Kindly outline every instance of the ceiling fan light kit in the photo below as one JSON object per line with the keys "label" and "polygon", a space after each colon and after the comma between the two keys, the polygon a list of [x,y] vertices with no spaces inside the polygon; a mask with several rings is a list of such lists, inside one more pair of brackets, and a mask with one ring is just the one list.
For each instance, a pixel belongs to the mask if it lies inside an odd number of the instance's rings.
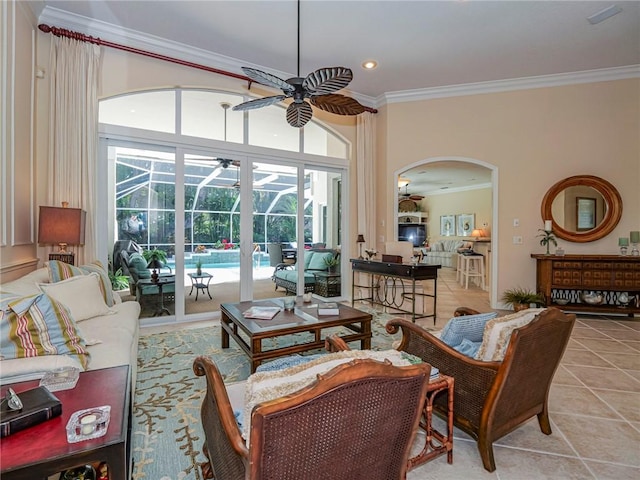
{"label": "ceiling fan light kit", "polygon": [[300,1],[298,0],[298,66],[297,77],[284,80],[276,76],[259,70],[247,67],[242,67],[243,72],[252,80],[262,85],[283,90],[283,94],[248,101],[232,107],[234,111],[241,111],[254,109],[272,105],[289,98],[293,100],[286,110],[286,120],[293,127],[302,128],[312,117],[313,113],[311,105],[333,114],[342,115],[357,115],[365,112],[365,107],[354,99],[334,92],[346,87],[353,80],[353,73],[351,69],[344,67],[329,67],[321,68],[304,77],[300,77]]}

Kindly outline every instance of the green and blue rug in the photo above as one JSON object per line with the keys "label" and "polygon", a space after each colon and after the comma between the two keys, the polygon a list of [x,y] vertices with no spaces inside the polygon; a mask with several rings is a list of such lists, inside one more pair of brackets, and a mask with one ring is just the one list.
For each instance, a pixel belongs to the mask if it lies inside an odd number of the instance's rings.
{"label": "green and blue rug", "polygon": [[[201,452],[204,436],[200,421],[200,410],[206,383],[204,377],[196,377],[192,369],[193,360],[201,354],[212,358],[228,383],[246,379],[251,371],[247,357],[233,341],[228,349],[221,349],[220,326],[208,328],[185,330],[142,336],[139,343],[138,370],[133,411],[132,432],[133,480],[202,480],[202,475],[199,464],[206,460]],[[390,336],[383,327],[391,315],[372,311],[372,349],[378,350],[389,349],[394,341],[400,339],[400,334]],[[297,334],[286,338],[289,343],[299,343],[305,334]],[[271,348],[285,345],[281,338],[266,347]]]}

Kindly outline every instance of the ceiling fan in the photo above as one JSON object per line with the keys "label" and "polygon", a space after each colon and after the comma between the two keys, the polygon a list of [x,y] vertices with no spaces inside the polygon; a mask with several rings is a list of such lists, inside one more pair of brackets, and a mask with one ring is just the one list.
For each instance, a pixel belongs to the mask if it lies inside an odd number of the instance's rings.
{"label": "ceiling fan", "polygon": [[410,194],[408,192],[408,184],[407,184],[403,187],[405,188],[405,192],[399,194],[399,198],[401,201],[404,197],[404,199],[408,199],[416,201],[423,200],[421,199],[426,198],[422,195]]}
{"label": "ceiling fan", "polygon": [[291,126],[299,128],[304,126],[312,117],[312,110],[311,105],[331,113],[341,115],[357,115],[365,112],[365,107],[354,99],[334,92],[346,87],[354,77],[351,69],[344,67],[328,67],[319,69],[311,73],[304,78],[300,77],[300,0],[298,0],[297,76],[286,80],[256,69],[246,67],[242,67],[243,72],[252,80],[262,85],[281,89],[284,94],[247,101],[233,107],[234,112],[254,109],[272,105],[289,98],[293,99],[286,112],[286,119]]}

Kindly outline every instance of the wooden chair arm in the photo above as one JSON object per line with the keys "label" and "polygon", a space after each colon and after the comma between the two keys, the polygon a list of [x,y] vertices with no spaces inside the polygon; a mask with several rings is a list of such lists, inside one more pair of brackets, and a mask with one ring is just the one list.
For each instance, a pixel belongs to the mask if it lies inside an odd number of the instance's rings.
{"label": "wooden chair arm", "polygon": [[329,353],[333,353],[343,351],[351,350],[347,343],[341,338],[336,334],[329,334],[325,339],[325,348]]}
{"label": "wooden chair arm", "polygon": [[479,314],[480,312],[476,310],[472,309],[468,307],[460,307],[455,310],[454,315],[455,317],[462,316]]}

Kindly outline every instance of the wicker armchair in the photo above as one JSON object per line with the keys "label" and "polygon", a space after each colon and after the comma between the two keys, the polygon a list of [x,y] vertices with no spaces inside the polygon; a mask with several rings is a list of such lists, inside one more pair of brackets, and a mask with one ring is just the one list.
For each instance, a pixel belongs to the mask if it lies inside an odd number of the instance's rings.
{"label": "wicker armchair", "polygon": [[[548,414],[548,394],[552,379],[568,343],[576,315],[567,315],[556,309],[550,308],[540,313],[532,322],[513,331],[503,362],[488,362],[478,361],[461,354],[415,324],[402,319],[391,319],[385,327],[390,334],[402,329],[402,339],[398,349],[419,356],[445,374],[455,378],[454,410],[454,424],[476,439],[484,467],[491,472],[496,469],[492,446],[493,442],[515,429],[536,414],[542,432],[549,435],[551,430]],[[436,397],[434,408],[441,416],[446,410],[445,397]],[[457,314],[470,314],[479,312],[466,308],[458,309]]]}
{"label": "wicker armchair", "polygon": [[193,370],[198,377],[206,375],[207,391],[200,411],[206,439],[202,450],[209,460],[202,465],[203,477],[224,480],[264,479],[293,480],[309,479],[320,480],[392,480],[406,478],[410,449],[418,427],[431,367],[427,364],[399,367],[371,360],[355,360],[334,368],[306,387],[293,394],[257,405],[252,411],[250,440],[247,444],[241,436],[221,374],[209,357],[200,356],[194,361]]}

